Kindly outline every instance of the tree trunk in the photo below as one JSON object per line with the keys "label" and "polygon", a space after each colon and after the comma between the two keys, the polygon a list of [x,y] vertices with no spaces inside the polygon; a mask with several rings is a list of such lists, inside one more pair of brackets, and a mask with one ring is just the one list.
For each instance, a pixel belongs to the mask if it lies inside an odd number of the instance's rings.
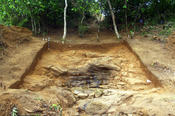
{"label": "tree trunk", "polygon": [[66,20],[66,16],[67,6],[68,8],[67,0],[65,0],[65,4],[64,13],[64,32],[62,40],[62,44],[64,44],[66,36],[67,30],[66,24],[67,26]]}
{"label": "tree trunk", "polygon": [[81,22],[81,25],[83,25],[83,22],[85,18],[85,15],[83,11]]}
{"label": "tree trunk", "polygon": [[127,15],[127,0],[125,0],[125,6],[126,4],[125,13],[125,21],[126,31],[128,34],[128,28]]}
{"label": "tree trunk", "polygon": [[40,21],[38,21],[38,31],[39,35],[41,32],[41,28]]}
{"label": "tree trunk", "polygon": [[31,20],[32,28],[32,32],[34,32],[34,27],[33,18],[31,16]]}
{"label": "tree trunk", "polygon": [[35,36],[37,33],[37,28],[35,18],[34,20],[34,30]]}
{"label": "tree trunk", "polygon": [[100,28],[100,21],[97,21],[97,28],[98,26],[97,31],[97,41],[100,42],[99,38]]}
{"label": "tree trunk", "polygon": [[120,39],[120,36],[118,32],[117,27],[115,20],[115,16],[113,12],[112,7],[110,0],[106,0],[108,1],[108,3],[110,10],[113,22],[113,24],[115,32],[117,38]]}

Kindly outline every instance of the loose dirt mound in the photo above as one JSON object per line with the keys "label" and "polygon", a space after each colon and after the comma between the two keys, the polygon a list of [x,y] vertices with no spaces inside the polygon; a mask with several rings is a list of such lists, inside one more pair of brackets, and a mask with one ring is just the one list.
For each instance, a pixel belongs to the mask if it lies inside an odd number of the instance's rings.
{"label": "loose dirt mound", "polygon": [[25,42],[30,41],[32,37],[32,32],[29,30],[25,28],[13,26],[8,26],[10,27],[6,26],[0,25],[0,53],[1,51],[0,56],[1,58],[3,55],[7,55],[8,54],[8,50],[6,50],[6,48],[13,49],[20,44],[24,43]]}
{"label": "loose dirt mound", "polygon": [[21,77],[21,73],[23,74],[26,67],[27,66],[29,65],[32,60],[33,62],[33,58],[38,51],[43,47],[44,42],[36,39],[32,39],[35,37],[32,37],[32,33],[29,29],[13,26],[6,26],[0,25],[0,67],[0,88],[8,88],[8,86],[12,84],[9,84],[14,82],[12,81],[19,79],[17,78]]}
{"label": "loose dirt mound", "polygon": [[7,44],[7,46],[10,46],[11,47],[15,44],[19,44],[25,41],[29,41],[31,39],[32,33],[31,31],[25,28],[13,26],[7,27],[9,26],[6,26],[0,25],[0,33],[1,41]]}

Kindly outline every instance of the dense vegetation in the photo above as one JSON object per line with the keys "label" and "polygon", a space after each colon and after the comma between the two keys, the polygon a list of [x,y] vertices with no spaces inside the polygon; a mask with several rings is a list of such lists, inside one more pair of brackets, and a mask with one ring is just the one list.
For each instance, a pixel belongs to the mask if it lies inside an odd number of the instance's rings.
{"label": "dense vegetation", "polygon": [[[37,33],[46,32],[49,27],[63,27],[64,13],[64,6],[65,4],[64,0],[0,0],[0,24],[22,26],[31,28],[33,32]],[[133,25],[138,24],[146,25],[149,23],[157,24],[159,23],[163,23],[170,18],[175,17],[175,0],[111,0],[113,11],[115,15],[117,24],[119,29],[124,29],[129,27],[133,27]],[[105,19],[101,25],[104,27],[109,28],[112,24],[111,14],[107,0],[68,0],[67,18],[68,28],[76,28],[81,31],[87,29],[86,26],[89,20],[95,19],[96,15],[102,14],[105,15]]]}

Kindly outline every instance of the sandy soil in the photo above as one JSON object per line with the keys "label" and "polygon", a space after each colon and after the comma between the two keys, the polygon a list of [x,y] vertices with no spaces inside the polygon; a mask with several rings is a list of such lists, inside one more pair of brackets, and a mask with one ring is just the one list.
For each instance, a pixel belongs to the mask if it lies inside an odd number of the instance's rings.
{"label": "sandy soil", "polygon": [[[130,40],[128,40],[128,42],[132,48],[139,56],[143,62],[152,73],[163,83],[164,87],[170,89],[174,90],[175,80],[175,62],[174,55],[175,57],[174,50],[175,46],[170,48],[169,50],[169,46],[171,46],[166,44],[168,43],[163,43],[155,41],[150,40],[147,38],[142,39],[144,38],[139,37],[138,39]],[[171,39],[171,36],[170,37]],[[171,49],[172,48],[174,49]]]}
{"label": "sandy soil", "polygon": [[[16,107],[19,115],[45,115],[56,116],[61,114],[65,116],[93,116],[91,115],[105,116],[171,116],[175,115],[175,96],[174,92],[175,64],[175,59],[173,59],[174,42],[171,43],[171,49],[167,48],[165,43],[163,43],[138,36],[131,40],[123,41],[117,41],[112,33],[106,31],[100,34],[100,42],[96,42],[96,34],[92,33],[81,38],[74,34],[68,35],[67,44],[63,45],[58,43],[43,41],[43,37],[37,38],[32,36],[31,31],[24,28],[14,27],[8,27],[0,26],[0,42],[0,46],[2,47],[0,59],[0,110],[2,116],[7,116],[11,114]],[[49,35],[50,39],[57,42],[61,35],[53,33]],[[174,38],[173,34],[170,38]]]}
{"label": "sandy soil", "polygon": [[20,78],[28,67],[30,67],[31,63],[32,63],[34,58],[38,52],[43,46],[45,42],[33,37],[32,36],[32,32],[29,30],[24,28],[16,27],[7,27],[0,25],[0,34],[1,36],[0,41],[4,43],[7,47],[0,51],[3,53],[0,56],[0,70],[0,77],[2,85],[6,86],[6,88],[7,88],[14,83],[19,80],[20,80]]}

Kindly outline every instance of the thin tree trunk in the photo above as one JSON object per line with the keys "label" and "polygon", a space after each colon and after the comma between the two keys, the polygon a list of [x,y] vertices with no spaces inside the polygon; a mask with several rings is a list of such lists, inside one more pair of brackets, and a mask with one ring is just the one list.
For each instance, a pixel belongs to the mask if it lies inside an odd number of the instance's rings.
{"label": "thin tree trunk", "polygon": [[67,30],[66,24],[67,26],[66,21],[66,16],[67,6],[68,8],[67,0],[65,0],[65,4],[64,13],[64,32],[62,40],[62,44],[64,44],[66,36]]}
{"label": "thin tree trunk", "polygon": [[96,22],[98,23],[97,26],[98,27],[97,32],[97,40],[99,43],[100,40],[99,39],[100,27],[100,21]]}
{"label": "thin tree trunk", "polygon": [[115,16],[113,12],[112,7],[110,0],[106,0],[108,1],[108,3],[110,10],[113,22],[113,24],[116,36],[119,40],[120,36],[118,32],[117,27],[115,20]]}
{"label": "thin tree trunk", "polygon": [[39,35],[41,32],[41,28],[40,21],[38,21],[38,31]]}
{"label": "thin tree trunk", "polygon": [[32,28],[32,32],[34,32],[34,27],[33,18],[31,16],[31,20]]}
{"label": "thin tree trunk", "polygon": [[125,13],[125,19],[126,31],[128,34],[128,28],[127,15],[127,0],[125,0],[125,6],[126,4]]}
{"label": "thin tree trunk", "polygon": [[82,25],[85,18],[85,15],[83,11],[83,15],[81,21],[81,25]]}
{"label": "thin tree trunk", "polygon": [[35,19],[33,20],[34,30],[34,34],[36,35],[37,34],[37,30],[36,23]]}

